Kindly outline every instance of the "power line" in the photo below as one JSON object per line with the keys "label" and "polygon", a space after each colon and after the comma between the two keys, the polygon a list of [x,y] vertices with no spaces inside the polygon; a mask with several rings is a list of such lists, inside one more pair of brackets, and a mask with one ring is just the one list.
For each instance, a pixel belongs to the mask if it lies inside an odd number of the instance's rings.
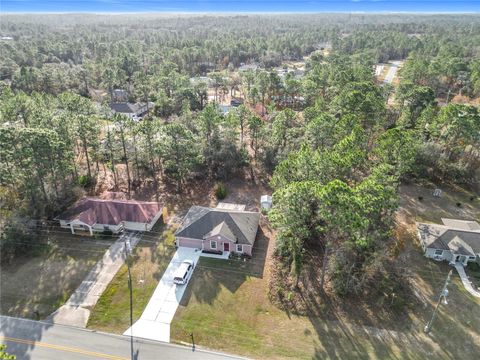
{"label": "power line", "polygon": [[[154,234],[164,235],[164,232],[154,231],[141,233],[141,238],[139,243],[150,243],[155,245],[164,244],[164,246],[174,248],[174,244],[168,245],[166,241],[159,236],[153,235]],[[68,250],[73,251],[88,252],[93,253],[95,250],[84,249],[62,246],[54,239],[51,243],[45,244],[31,244],[33,243],[15,241],[13,242],[34,246],[43,246],[54,245],[58,248],[68,251]],[[72,235],[68,232],[63,230],[57,226],[52,228],[42,229],[36,229],[37,231],[49,234]],[[395,270],[399,271],[403,270],[408,271],[413,271],[417,274],[424,274],[424,276],[433,276],[427,269],[423,270],[414,270],[410,267],[396,267]],[[230,262],[234,262],[245,263],[250,265],[259,264],[263,265],[266,261],[259,260],[254,258],[250,259],[245,262],[241,259],[234,259],[229,259]],[[258,248],[254,247],[253,251],[257,256],[261,250],[264,255],[268,252],[268,247],[264,247]],[[121,236],[114,234],[103,234],[100,236],[111,238],[103,240],[105,241],[110,241],[110,239],[117,239]],[[443,277],[444,272],[436,271],[437,274],[435,278]],[[95,246],[99,247],[104,246],[101,244],[89,243],[88,246]],[[400,274],[404,277],[414,277],[415,275]],[[95,241],[103,241],[102,239],[95,239]],[[105,252],[100,250],[96,253],[103,253]],[[201,266],[208,269],[208,266]],[[253,273],[242,272],[248,274],[252,274]],[[236,270],[237,272],[241,272],[241,271]]]}
{"label": "power line", "polygon": [[436,306],[432,315],[432,317],[425,327],[424,332],[428,334],[430,331],[436,316],[437,312],[438,309],[442,299],[442,297],[445,301],[446,304],[447,302],[446,298],[448,294],[448,290],[447,287],[450,281],[450,279],[453,270],[450,270],[448,274],[438,300]]}
{"label": "power line", "polygon": [[[93,250],[61,245],[55,241],[44,244],[24,242],[16,240],[11,242],[32,246],[41,247],[55,246],[55,248],[65,251],[105,254],[106,250],[108,250],[109,246],[105,246],[105,250]],[[426,270],[414,270],[410,267],[399,267],[394,270],[400,271],[402,270],[411,271],[415,274],[401,274],[400,276],[405,278],[406,277],[412,278],[418,276],[430,277],[436,279],[443,279],[445,273],[441,271],[436,271],[432,273],[433,270],[424,269]],[[223,267],[213,267],[206,265],[197,265],[200,267],[205,269],[216,270],[221,269],[227,271],[240,273],[254,276],[257,275],[263,275],[260,273],[248,272],[240,270],[230,269]],[[228,259],[230,263],[236,263],[250,265],[264,265],[266,262],[260,260],[250,259],[246,261],[239,259]],[[174,245],[169,245],[159,239],[157,241],[153,241],[141,238],[138,244],[143,242],[155,244],[156,245],[163,244],[168,248],[174,248]],[[460,278],[458,274],[454,274],[453,276]],[[103,245],[95,244],[94,245],[99,247]],[[222,261],[224,259],[216,259]],[[87,245],[93,245],[92,243]]]}

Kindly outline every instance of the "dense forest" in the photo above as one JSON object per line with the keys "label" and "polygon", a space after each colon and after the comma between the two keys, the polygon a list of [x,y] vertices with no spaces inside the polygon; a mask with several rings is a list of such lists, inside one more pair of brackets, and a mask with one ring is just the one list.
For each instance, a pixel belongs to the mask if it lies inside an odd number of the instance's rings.
{"label": "dense forest", "polygon": [[[243,175],[250,181],[268,180],[273,191],[274,207],[268,217],[277,231],[277,257],[298,285],[311,248],[319,248],[325,272],[337,294],[357,293],[376,276],[392,244],[394,217],[398,204],[398,187],[401,182],[424,178],[437,183],[447,182],[478,189],[480,157],[480,114],[477,106],[471,105],[480,95],[480,16],[470,15],[356,15],[240,15],[236,16],[86,15],[2,15],[0,49],[0,186],[2,206],[2,256],[8,259],[28,251],[29,242],[35,241],[35,232],[25,219],[50,219],[80,196],[82,189],[96,195],[107,178],[112,180],[108,190],[121,190],[132,198],[148,187],[157,199],[160,191],[184,192],[197,180],[225,181]],[[109,111],[115,89],[127,89],[130,101],[154,102],[154,111],[140,122]],[[375,77],[375,65],[391,60],[404,60],[398,85],[384,84]],[[243,104],[225,114],[218,109],[219,97],[230,94],[242,99]],[[305,63],[300,77],[289,71],[282,79],[275,68],[294,61]],[[257,65],[245,71],[237,71],[244,64]],[[97,100],[94,91],[104,91],[107,95]],[[209,81],[191,81],[198,76],[208,77]],[[456,96],[467,101],[452,101]]]}

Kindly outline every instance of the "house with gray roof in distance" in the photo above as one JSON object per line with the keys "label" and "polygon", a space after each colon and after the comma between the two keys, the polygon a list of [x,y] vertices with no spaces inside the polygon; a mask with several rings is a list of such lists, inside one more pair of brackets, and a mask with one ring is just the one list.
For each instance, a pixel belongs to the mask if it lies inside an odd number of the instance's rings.
{"label": "house with gray roof in distance", "polygon": [[144,102],[131,103],[125,102],[116,102],[109,105],[113,113],[119,113],[129,117],[130,118],[135,121],[139,121],[145,115],[155,107],[153,102],[144,103]]}
{"label": "house with gray roof in distance", "polygon": [[480,226],[477,221],[450,219],[442,218],[443,225],[437,224],[417,223],[417,232],[426,257],[439,261],[446,260],[452,265],[459,264],[466,266],[468,262],[475,261],[480,264]]}
{"label": "house with gray roof in distance", "polygon": [[184,218],[181,226],[175,234],[177,246],[195,248],[207,253],[227,254],[232,253],[251,256],[254,243],[256,238],[260,216],[258,212],[245,211],[245,206],[241,205],[220,203],[216,208],[211,208],[199,206],[192,206]]}

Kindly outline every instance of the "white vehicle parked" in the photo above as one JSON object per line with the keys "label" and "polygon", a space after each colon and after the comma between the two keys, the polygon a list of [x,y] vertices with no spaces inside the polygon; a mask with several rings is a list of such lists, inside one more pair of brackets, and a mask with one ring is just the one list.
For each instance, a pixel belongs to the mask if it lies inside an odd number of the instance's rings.
{"label": "white vehicle parked", "polygon": [[186,260],[181,263],[181,264],[177,270],[175,271],[174,276],[173,282],[179,285],[183,285],[187,283],[192,272],[194,268],[194,262],[191,260]]}

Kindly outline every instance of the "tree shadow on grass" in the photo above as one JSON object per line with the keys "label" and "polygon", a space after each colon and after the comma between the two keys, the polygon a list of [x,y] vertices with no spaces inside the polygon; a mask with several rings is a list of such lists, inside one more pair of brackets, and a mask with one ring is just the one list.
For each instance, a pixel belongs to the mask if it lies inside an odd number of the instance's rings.
{"label": "tree shadow on grass", "polygon": [[[423,328],[430,318],[439,292],[443,286],[449,268],[444,264],[428,263],[429,272],[418,270],[416,275],[426,287],[431,287],[428,305],[422,307],[420,301],[414,301],[402,311],[393,312],[386,307],[375,310],[376,304],[368,304],[369,299],[362,299],[341,301],[324,293],[321,299],[310,292],[302,292],[302,298],[307,307],[308,316],[318,336],[320,342],[315,347],[314,359],[371,359],[423,359],[427,358],[446,359],[477,359],[480,352],[479,338],[471,336],[472,332],[479,334],[480,324],[478,302],[469,298],[469,295],[457,288],[461,284],[458,279],[451,286],[449,306],[441,306],[432,331],[428,336],[423,333]],[[344,304],[352,304],[359,303],[356,307]]]}
{"label": "tree shadow on grass", "polygon": [[[1,297],[1,313],[10,316],[33,318],[37,320],[50,314],[65,302],[68,298],[82,282],[91,269],[111,243],[91,238],[73,237],[70,232],[54,231],[48,245],[42,243],[41,246],[45,246],[45,251],[38,252],[36,256],[28,256],[17,258],[12,266],[2,266]],[[16,341],[3,340],[7,345],[7,352],[16,355],[18,359],[31,359],[30,351],[35,347],[34,342],[42,340],[43,333],[54,324],[50,323],[11,318],[2,316],[0,323],[1,335],[7,338],[13,338],[27,340],[20,343]]]}
{"label": "tree shadow on grass", "polygon": [[[124,231],[119,239],[112,244],[105,252],[102,258],[92,267],[90,271],[72,294],[68,300],[67,303],[75,306],[84,304],[92,294],[95,288],[98,284],[97,280],[101,279],[104,275],[109,273],[114,270],[108,267],[114,262],[117,262],[121,259],[125,259],[125,245],[124,241],[129,241],[131,242],[140,240],[141,235],[140,233],[129,231]],[[50,321],[54,321],[54,314],[47,319]]]}
{"label": "tree shadow on grass", "polygon": [[104,244],[95,240],[90,239],[85,241],[74,243],[63,243],[59,241],[52,242],[47,251],[38,256],[30,256],[17,259],[12,266],[2,266],[2,280],[1,313],[5,315],[25,317],[38,320],[47,316],[63,304],[81,283],[89,273],[109,244]]}

